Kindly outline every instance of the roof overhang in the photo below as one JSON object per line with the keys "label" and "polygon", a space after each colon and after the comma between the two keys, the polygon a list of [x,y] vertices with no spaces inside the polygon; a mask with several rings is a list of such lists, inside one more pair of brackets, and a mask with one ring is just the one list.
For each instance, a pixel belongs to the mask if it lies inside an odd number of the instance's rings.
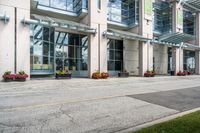
{"label": "roof overhang", "polygon": [[170,33],[159,37],[159,41],[162,41],[172,43],[179,44],[183,42],[186,42],[195,40],[195,36],[183,33],[175,32],[177,33]]}
{"label": "roof overhang", "polygon": [[4,23],[8,23],[10,18],[10,17],[5,14],[0,14],[0,20],[4,21]]}
{"label": "roof overhang", "polygon": [[179,44],[172,43],[156,40],[154,39],[150,39],[137,34],[132,33],[125,31],[121,31],[112,29],[108,29],[108,31],[106,31],[102,34],[106,37],[109,38],[116,38],[120,39],[135,40],[145,42],[154,43],[162,45],[172,46],[179,47]]}
{"label": "roof overhang", "polygon": [[136,40],[147,42],[145,41],[152,40],[147,38],[146,38],[140,35],[139,35],[132,33],[124,31],[121,31],[113,29],[109,29],[103,33],[104,36],[108,38],[113,38],[113,37],[121,39]]}
{"label": "roof overhang", "polygon": [[180,0],[181,3],[187,8],[193,11],[200,12],[200,1],[198,0]]}
{"label": "roof overhang", "polygon": [[152,44],[157,44],[167,46],[173,47],[177,47],[185,49],[198,50],[200,50],[200,47],[197,45],[195,45],[187,43],[182,43],[184,42],[179,43],[167,42],[166,40],[164,41],[152,39],[146,38],[140,35],[128,32],[129,31],[121,31],[113,29],[109,29],[103,33],[104,36],[111,39],[113,38],[116,39],[120,39],[135,40],[144,42],[148,42]]}
{"label": "roof overhang", "polygon": [[84,33],[96,34],[96,29],[90,27],[86,25],[77,23],[72,21],[63,20],[50,17],[43,16],[37,15],[32,15],[33,19],[25,19],[25,17],[22,21],[23,24],[34,24],[46,26],[51,27],[55,27],[67,29],[76,31]]}
{"label": "roof overhang", "polygon": [[187,43],[184,43],[183,48],[186,49],[195,50],[199,50],[200,52],[200,47],[199,46]]}

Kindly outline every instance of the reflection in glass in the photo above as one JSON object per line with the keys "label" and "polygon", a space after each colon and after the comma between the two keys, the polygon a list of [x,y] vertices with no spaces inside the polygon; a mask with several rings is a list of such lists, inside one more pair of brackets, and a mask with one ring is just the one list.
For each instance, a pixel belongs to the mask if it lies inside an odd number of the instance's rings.
{"label": "reflection in glass", "polygon": [[55,8],[66,10],[66,0],[51,0],[51,6]]}
{"label": "reflection in glass", "polygon": [[123,69],[123,41],[119,40],[115,40],[111,39],[108,42],[107,46],[108,50],[107,52],[108,60],[108,70],[111,71],[122,71]]}
{"label": "reflection in glass", "polygon": [[54,53],[54,43],[49,43],[54,40],[54,29],[52,28],[44,27],[37,25],[32,25],[31,28],[32,32],[34,37],[32,38],[31,39],[31,58],[30,56],[31,64],[31,72],[35,71],[33,72],[53,71]]}
{"label": "reflection in glass", "polygon": [[88,0],[38,0],[40,6],[41,5],[48,6],[50,7],[59,9],[68,11],[73,12],[79,13],[81,10],[82,9],[87,9],[88,7]]}
{"label": "reflection in glass", "polygon": [[193,51],[185,50],[184,53],[184,70],[192,73],[195,73],[195,67],[196,69],[195,62],[195,51]]}

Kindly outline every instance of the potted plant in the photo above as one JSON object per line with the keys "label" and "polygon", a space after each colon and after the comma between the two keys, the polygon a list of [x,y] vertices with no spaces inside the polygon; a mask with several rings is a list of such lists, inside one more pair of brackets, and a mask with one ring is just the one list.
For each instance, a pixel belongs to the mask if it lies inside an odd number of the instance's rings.
{"label": "potted plant", "polygon": [[92,75],[92,79],[100,79],[101,77],[101,73],[98,71],[94,72]]}
{"label": "potted plant", "polygon": [[55,77],[57,79],[62,78],[63,79],[68,78],[66,79],[71,79],[71,75],[73,74],[68,71],[59,71],[61,72],[56,72]]}
{"label": "potted plant", "polygon": [[109,77],[109,73],[105,72],[102,72],[101,75],[102,80],[103,79],[107,79]]}
{"label": "potted plant", "polygon": [[17,75],[16,73],[15,80],[15,81],[19,81],[22,82],[27,81],[25,80],[29,77],[28,76],[24,71],[19,71]]}
{"label": "potted plant", "polygon": [[188,74],[186,72],[182,72],[180,70],[177,74],[177,76],[186,76]]}
{"label": "potted plant", "polygon": [[118,73],[118,77],[122,77],[126,78],[129,77],[129,72],[126,71],[128,70],[124,70],[124,71]]}
{"label": "potted plant", "polygon": [[152,70],[152,71],[147,70],[144,74],[144,77],[154,77],[156,75],[155,71]]}
{"label": "potted plant", "polygon": [[6,71],[3,76],[2,76],[5,82],[10,82],[14,80],[12,79],[14,79],[16,75],[15,74],[11,74],[11,71]]}

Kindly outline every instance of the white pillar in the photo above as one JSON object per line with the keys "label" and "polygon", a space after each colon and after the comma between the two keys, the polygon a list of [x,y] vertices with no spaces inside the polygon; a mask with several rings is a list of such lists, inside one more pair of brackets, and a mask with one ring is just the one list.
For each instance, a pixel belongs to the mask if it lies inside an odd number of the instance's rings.
{"label": "white pillar", "polygon": [[89,70],[90,68],[89,76],[91,76],[93,72],[98,71],[103,72],[107,72],[107,39],[102,36],[104,31],[107,31],[107,8],[108,0],[101,0],[101,9],[98,9],[97,4],[98,0],[89,0],[89,24],[92,28],[96,28],[97,30],[97,31],[96,35],[90,35],[89,48]]}
{"label": "white pillar", "polygon": [[30,34],[29,27],[24,27],[21,22],[21,21],[24,17],[29,18],[30,16],[30,1],[28,0],[0,0],[0,13],[2,14],[6,13],[10,18],[10,20],[7,24],[3,23],[3,21],[0,22],[0,30],[1,28],[0,35],[0,80],[2,76],[2,74],[6,71],[10,71],[13,73],[15,73],[21,70],[25,71],[28,75],[30,72]]}
{"label": "white pillar", "polygon": [[[153,37],[153,13],[152,8],[153,4],[153,0],[140,0],[139,6],[140,10],[139,12],[140,16],[140,21],[139,19],[140,25],[140,35],[144,36],[144,37],[152,39]],[[146,71],[149,70],[153,70],[153,45],[152,45],[148,42],[140,42],[139,47],[139,75],[142,76],[143,76]],[[151,7],[150,9],[149,7],[150,5]],[[148,6],[148,9],[147,7]]]}
{"label": "white pillar", "polygon": [[[183,30],[183,9],[182,5],[175,1],[173,3],[173,10],[172,12],[173,16],[172,29],[174,33],[177,32],[181,32],[182,34]],[[172,50],[173,69],[175,72],[175,74],[180,71],[183,71],[183,49],[181,48],[173,47]]]}
{"label": "white pillar", "polygon": [[[197,13],[196,16],[196,39],[197,37],[196,43],[199,47],[200,45],[200,13]],[[196,51],[195,54],[195,58],[196,68],[196,72],[195,70],[196,74],[200,74],[200,51]]]}

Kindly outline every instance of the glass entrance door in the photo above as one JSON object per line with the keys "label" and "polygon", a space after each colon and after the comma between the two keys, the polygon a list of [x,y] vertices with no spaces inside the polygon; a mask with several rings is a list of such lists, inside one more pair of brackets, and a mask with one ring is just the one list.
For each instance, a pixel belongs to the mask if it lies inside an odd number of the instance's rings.
{"label": "glass entrance door", "polygon": [[115,76],[120,72],[123,71],[123,42],[122,40],[118,40],[110,39],[108,42],[107,47],[108,51],[107,49],[108,63],[108,70],[110,74],[110,75]]}
{"label": "glass entrance door", "polygon": [[74,34],[62,32],[57,32],[56,30],[55,35],[55,67],[55,71],[67,70],[73,73],[71,74],[76,77],[88,77],[88,36],[84,35]]}
{"label": "glass entrance door", "polygon": [[195,73],[195,67],[196,69],[195,64],[195,51],[184,50],[184,62],[183,67],[184,71],[191,72],[191,73]]}

